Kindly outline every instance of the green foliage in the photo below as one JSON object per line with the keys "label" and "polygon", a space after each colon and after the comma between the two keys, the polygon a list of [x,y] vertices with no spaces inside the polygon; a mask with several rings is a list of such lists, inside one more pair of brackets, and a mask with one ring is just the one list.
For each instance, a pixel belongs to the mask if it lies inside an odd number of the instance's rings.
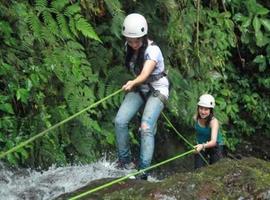
{"label": "green foliage", "polygon": [[[166,111],[169,118],[175,121],[176,127],[189,137],[193,124],[192,118],[195,113],[198,97],[207,91],[215,96],[217,104],[215,114],[221,123],[227,146],[233,150],[242,137],[262,132],[269,135],[270,106],[269,99],[270,80],[269,76],[270,52],[270,34],[269,5],[263,1],[249,0],[245,1],[235,0],[223,2],[205,2],[180,0],[152,1],[131,1],[109,0],[101,1],[37,0],[28,2],[16,0],[10,3],[0,2],[0,9],[0,143],[1,151],[6,151],[97,101],[120,89],[124,82],[132,78],[123,66],[124,42],[121,37],[122,22],[126,13],[139,12],[146,16],[149,26],[149,36],[161,47],[172,84],[172,88]],[[34,142],[7,156],[7,163],[47,167],[54,163],[61,165],[71,162],[90,162],[106,151],[112,149],[115,142],[113,123],[114,117],[123,98],[124,92],[109,99],[96,107]],[[133,124],[130,132],[134,145],[138,142],[134,134],[138,128]]]}
{"label": "green foliage", "polygon": [[[40,34],[40,32],[45,31],[45,33],[51,33],[58,37],[62,37],[65,39],[69,39],[74,36],[78,37],[78,32],[82,33],[84,36],[101,42],[90,23],[81,15],[81,9],[79,3],[70,4],[70,1],[63,1],[52,1],[51,5],[47,5],[47,1],[37,1],[35,6],[35,10],[39,13],[30,13],[33,15],[29,15],[29,22],[31,29],[32,27],[33,32],[39,34],[38,36],[45,39],[44,40],[48,39],[48,34],[43,34],[43,38]],[[41,13],[44,21],[44,25],[38,18]],[[52,16],[56,15],[56,19]],[[61,33],[60,35],[59,30]],[[44,26],[46,27],[41,27]]]}
{"label": "green foliage", "polygon": [[124,12],[120,9],[122,9],[122,6],[118,0],[106,0],[104,1],[109,11],[111,16],[112,16],[111,25],[111,30],[110,28],[111,33],[115,35],[117,38],[121,38],[122,23],[124,19]]}
{"label": "green foliage", "polygon": [[90,24],[83,18],[77,15],[75,18],[76,22],[76,28],[85,36],[96,40],[101,42],[101,41],[95,33],[94,30]]}
{"label": "green foliage", "polygon": [[[234,19],[236,22],[240,24],[240,31],[246,35],[242,37],[241,36],[241,41],[247,45],[252,52],[255,49],[251,48],[255,45],[259,47],[262,47],[266,45],[270,42],[269,34],[270,30],[270,26],[269,20],[267,15],[269,12],[269,10],[253,0],[248,0],[250,1],[245,2],[245,6],[246,10],[244,12],[240,13],[239,12],[235,14]],[[254,36],[254,31],[255,33],[255,39]]]}
{"label": "green foliage", "polygon": [[[169,109],[172,115],[181,121],[183,129],[187,126],[191,126],[193,122],[190,120],[195,112],[197,99],[202,93],[207,92],[213,94],[217,102],[217,106],[215,112],[222,125],[224,135],[226,140],[226,145],[233,150],[243,135],[250,135],[263,130],[266,135],[269,128],[266,122],[269,116],[263,112],[268,112],[269,92],[267,72],[270,70],[266,67],[269,62],[269,50],[266,55],[259,49],[263,47],[267,50],[269,41],[268,19],[267,18],[268,9],[262,6],[257,2],[253,0],[244,2],[244,7],[242,1],[232,1],[229,6],[233,9],[223,12],[216,9],[194,5],[190,2],[187,2],[187,6],[180,9],[180,4],[165,4],[167,9],[170,10],[169,23],[167,31],[168,35],[168,40],[172,48],[167,49],[171,67],[176,69],[174,70],[170,69],[169,75],[173,83],[173,87],[170,98]],[[239,54],[247,58],[239,58],[244,62],[246,70],[241,68],[236,60]],[[236,39],[239,37],[235,31],[238,27],[241,34],[241,41]],[[197,27],[197,20],[199,20],[199,27]],[[233,51],[237,53],[232,56]],[[233,49],[237,48],[237,52]]]}
{"label": "green foliage", "polygon": [[[5,151],[13,147],[35,135],[47,128],[88,106],[97,99],[93,93],[94,85],[97,81],[96,75],[92,73],[90,64],[85,53],[85,48],[80,42],[82,36],[99,41],[101,41],[88,21],[83,17],[79,3],[72,4],[68,1],[54,1],[50,2],[41,0],[32,5],[25,3],[21,3],[14,1],[7,9],[3,3],[0,5],[9,11],[4,18],[9,21],[1,20],[0,26],[7,28],[1,28],[1,37],[4,41],[1,45],[1,55],[5,55],[1,61],[1,100],[1,121],[0,125],[1,139],[1,149]],[[39,166],[48,166],[53,163],[64,164],[67,162],[63,146],[72,145],[69,138],[69,124],[64,128],[60,128],[52,133],[44,139],[38,140],[28,146],[22,148],[13,154],[9,154],[7,158],[10,163],[17,164],[24,163]],[[80,118],[87,129],[96,126],[96,121],[90,120],[88,117]],[[33,153],[28,152],[29,148],[34,149]]]}

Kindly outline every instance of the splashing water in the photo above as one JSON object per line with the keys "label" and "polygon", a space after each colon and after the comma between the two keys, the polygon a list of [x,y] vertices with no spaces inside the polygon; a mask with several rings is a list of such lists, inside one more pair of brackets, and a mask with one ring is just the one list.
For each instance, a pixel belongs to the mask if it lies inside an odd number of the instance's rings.
{"label": "splashing water", "polygon": [[[116,168],[116,163],[108,161],[104,158],[92,164],[74,166],[58,167],[52,166],[49,170],[45,171],[35,171],[28,169],[22,169],[10,170],[5,167],[0,162],[0,200],[19,200],[24,199],[47,200],[55,198],[62,194],[68,193],[76,190],[88,184],[94,180],[105,178],[115,178],[124,176],[132,172],[127,170],[120,170]],[[151,177],[149,181],[155,181],[155,178]]]}

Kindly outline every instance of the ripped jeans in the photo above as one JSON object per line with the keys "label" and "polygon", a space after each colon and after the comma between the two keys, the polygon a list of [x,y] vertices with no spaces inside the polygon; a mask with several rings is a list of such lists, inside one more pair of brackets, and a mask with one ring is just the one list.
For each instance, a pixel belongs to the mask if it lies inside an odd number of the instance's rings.
{"label": "ripped jeans", "polygon": [[159,98],[154,96],[150,95],[145,103],[141,96],[138,92],[130,92],[126,94],[126,95],[119,109],[115,119],[115,127],[118,156],[119,160],[124,163],[128,163],[131,162],[131,156],[129,142],[129,136],[128,125],[131,120],[139,110],[141,106],[145,105],[141,121],[140,132],[141,135],[140,148],[139,169],[143,169],[150,166],[153,155],[155,142],[154,137],[156,133],[157,121],[161,112],[164,107],[164,105]]}

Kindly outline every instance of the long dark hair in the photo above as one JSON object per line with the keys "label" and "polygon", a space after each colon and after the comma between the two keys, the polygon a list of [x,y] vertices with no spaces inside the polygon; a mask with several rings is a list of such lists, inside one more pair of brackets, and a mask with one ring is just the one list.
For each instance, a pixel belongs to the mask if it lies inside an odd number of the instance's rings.
{"label": "long dark hair", "polygon": [[[208,117],[206,119],[206,127],[209,127],[209,125],[214,116],[214,113],[213,108],[208,108],[210,109],[210,113]],[[201,119],[201,118],[199,114],[199,105],[197,108],[197,114],[196,118],[197,120],[200,119]]]}
{"label": "long dark hair", "polygon": [[[142,37],[142,43],[143,43],[139,50],[137,60],[136,58],[135,67],[135,72],[137,75],[140,74],[141,71],[143,67],[144,63],[144,54],[146,49],[148,45],[148,39],[147,35],[146,35]],[[130,69],[130,62],[132,57],[134,53],[134,50],[127,44],[126,50],[125,61],[125,65],[128,70]]]}

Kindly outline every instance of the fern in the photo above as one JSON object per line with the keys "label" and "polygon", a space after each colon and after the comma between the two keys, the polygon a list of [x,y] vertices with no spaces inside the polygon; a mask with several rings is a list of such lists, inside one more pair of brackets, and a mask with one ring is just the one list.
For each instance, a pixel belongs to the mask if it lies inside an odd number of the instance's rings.
{"label": "fern", "polygon": [[80,43],[79,43],[72,40],[70,40],[66,43],[67,47],[68,48],[76,50],[82,50],[83,52],[84,48]]}
{"label": "fern", "polygon": [[106,5],[109,10],[110,14],[113,16],[111,28],[112,33],[118,38],[121,38],[121,32],[120,32],[122,29],[122,23],[124,19],[124,13],[121,9],[121,5],[119,1],[117,0],[105,0]]}
{"label": "fern", "polygon": [[81,9],[78,3],[71,5],[67,7],[66,8],[64,12],[64,15],[68,16],[72,16],[76,14],[81,12]]}
{"label": "fern", "polygon": [[[135,78],[131,76],[128,72],[125,67],[121,65],[116,65],[118,66],[111,67],[109,71],[108,72],[107,79],[110,83],[111,84],[115,85],[119,87],[120,86],[128,80],[131,79]],[[121,74],[121,76],[118,75]]]}
{"label": "fern", "polygon": [[178,4],[177,6],[178,3],[174,0],[158,0],[158,3],[164,5],[167,9],[171,11],[174,10],[178,9]]}
{"label": "fern", "polygon": [[52,33],[57,36],[59,36],[59,29],[57,23],[54,18],[53,18],[51,13],[47,11],[45,11],[42,13],[43,19],[46,25],[51,32]]}
{"label": "fern", "polygon": [[122,27],[122,23],[124,19],[124,14],[120,13],[116,15],[115,15],[112,20],[111,30],[114,35],[118,38],[120,39],[122,37],[121,33]]}
{"label": "fern", "polygon": [[77,37],[78,37],[78,33],[76,27],[75,21],[74,18],[70,18],[69,21],[69,27],[71,32]]}
{"label": "fern", "polygon": [[88,67],[91,66],[90,61],[89,63],[88,59],[83,59],[85,60],[81,60],[81,63],[82,67],[85,66],[89,68],[87,71],[92,74],[92,69]]}
{"label": "fern", "polygon": [[70,53],[72,56],[72,57],[80,59],[79,63],[80,62],[82,61],[80,60],[86,59],[86,54],[82,51],[74,50],[74,49],[70,51]]}
{"label": "fern", "polygon": [[[44,24],[55,36],[61,37],[64,39],[70,39],[74,36],[78,37],[78,31],[82,33],[84,36],[95,40],[101,42],[100,38],[98,36],[95,32],[93,28],[81,14],[80,16],[81,9],[79,3],[74,4],[67,6],[69,3],[69,1],[64,0],[57,0],[52,2],[50,7],[48,7],[47,2],[48,1],[40,0],[36,2],[36,7],[35,7],[38,12],[37,16],[33,13],[30,14],[29,21],[30,27],[37,36],[41,36],[41,27],[43,23],[39,20],[38,16],[41,12]],[[56,20],[52,17],[56,14]]]}
{"label": "fern", "polygon": [[[78,3],[68,6],[69,1],[61,1],[57,0],[52,2],[51,5],[51,9],[44,0],[36,1],[35,8],[39,12],[37,15],[34,13],[30,13],[28,20],[29,25],[34,34],[41,41],[46,41],[52,44],[57,39],[53,36],[64,39],[74,39],[74,36],[79,37],[78,31],[82,33],[84,36],[95,40],[101,42],[100,38],[98,36],[95,32],[92,26],[80,15],[81,9]],[[40,12],[43,18],[43,22],[39,20],[37,16]],[[64,10],[65,15],[58,11]],[[56,13],[56,19],[53,17]],[[49,31],[45,30],[48,29]]]}
{"label": "fern", "polygon": [[65,16],[59,13],[57,15],[57,21],[59,26],[62,33],[65,38],[72,38],[68,25],[67,21],[66,20]]}
{"label": "fern", "polygon": [[28,23],[30,27],[30,28],[33,32],[33,33],[37,39],[39,39],[43,36],[41,35],[42,25],[37,16],[31,12],[30,11],[28,19]]}
{"label": "fern", "polygon": [[57,11],[61,12],[65,9],[63,8],[70,3],[69,0],[54,0],[53,2],[52,0],[51,6],[52,4],[52,8],[56,9]]}
{"label": "fern", "polygon": [[76,26],[77,30],[81,31],[81,32],[84,36],[95,40],[101,42],[100,38],[98,36],[95,32],[92,26],[88,23],[86,19],[77,16],[78,20],[76,22]]}
{"label": "fern", "polygon": [[[69,102],[69,106],[71,110],[72,113],[75,113],[85,108],[95,101],[96,100],[95,95],[94,95],[92,90],[87,87],[74,86],[74,80],[70,80],[70,83],[67,83],[65,86],[65,91],[64,96],[65,94],[65,99]],[[80,102],[79,104],[76,102]]]}
{"label": "fern", "polygon": [[45,27],[42,27],[41,34],[41,36],[43,40],[48,42],[49,43],[53,45],[56,43],[56,39],[55,37],[50,30]]}
{"label": "fern", "polygon": [[[113,108],[118,107],[119,107],[120,103],[121,105],[123,94],[124,96],[124,93],[120,93],[122,94],[119,94],[115,96],[111,97],[113,98],[108,99],[108,102],[107,102],[109,106]],[[107,96],[113,93],[121,88],[122,87],[118,87],[114,85],[107,85],[106,90],[106,96]]]}
{"label": "fern", "polygon": [[[106,80],[106,95],[108,95],[120,89],[125,82],[133,78],[126,70],[123,66],[115,66],[109,70],[109,73]],[[119,94],[121,95],[117,95],[110,99],[108,103],[112,105],[114,107],[118,107],[120,104],[122,100],[124,93]],[[118,75],[121,74],[121,76]]]}
{"label": "fern", "polygon": [[[87,128],[81,124],[82,123],[76,120],[70,131],[71,133],[71,141],[76,150],[76,154],[78,154],[86,156],[91,158],[92,156],[92,160],[95,157],[93,149],[97,148],[96,147],[97,141],[93,139],[93,135],[90,131],[89,128]],[[89,120],[88,121],[89,123]]]}
{"label": "fern", "polygon": [[67,161],[66,160],[62,147],[59,143],[59,139],[57,138],[57,134],[58,135],[56,131],[52,131],[55,133],[53,134],[47,135],[43,137],[42,142],[43,143],[37,143],[36,141],[36,146],[38,146],[38,148],[36,148],[37,152],[35,152],[38,160],[38,163],[35,163],[39,165],[41,164],[46,167],[49,167],[51,164],[52,163],[60,165],[66,164]]}
{"label": "fern", "polygon": [[46,8],[47,6],[48,1],[46,0],[36,0],[35,3],[36,8],[37,7],[41,7]]}
{"label": "fern", "polygon": [[48,1],[46,0],[36,0],[35,2],[35,6],[36,10],[40,11],[41,12],[48,7],[47,6]]}
{"label": "fern", "polygon": [[112,16],[118,15],[120,13],[125,13],[120,9],[122,8],[121,3],[117,0],[105,0],[106,5],[109,11]]}
{"label": "fern", "polygon": [[[97,94],[100,100],[101,99],[105,97],[105,84],[99,84],[97,88],[98,90],[97,89]],[[106,102],[102,102],[102,105],[103,109],[107,109],[108,107],[107,108],[107,103]]]}

